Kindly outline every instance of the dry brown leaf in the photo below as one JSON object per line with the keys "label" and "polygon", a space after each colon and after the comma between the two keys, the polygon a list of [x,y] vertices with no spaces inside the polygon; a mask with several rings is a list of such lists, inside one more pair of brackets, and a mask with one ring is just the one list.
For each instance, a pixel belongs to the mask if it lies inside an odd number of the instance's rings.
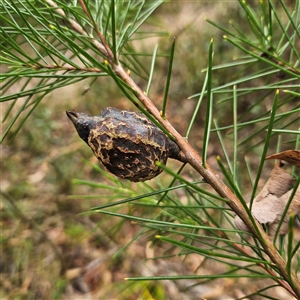
{"label": "dry brown leaf", "polygon": [[[263,188],[253,201],[252,210],[253,216],[262,224],[269,224],[269,235],[272,236],[275,234],[276,230],[292,192],[295,181],[292,176],[287,173],[277,163],[274,167],[268,180]],[[299,186],[296,192],[279,231],[280,234],[286,234],[288,230],[288,218],[292,213],[295,215],[300,213],[300,189]],[[235,219],[235,224],[237,228],[244,231],[248,231],[247,227],[241,219],[237,216]]]}
{"label": "dry brown leaf", "polygon": [[[286,234],[288,231],[288,219],[291,214],[292,214],[296,215],[300,213],[300,189],[298,188],[293,198],[292,202],[284,219],[284,221],[281,226],[279,232],[279,234]],[[272,237],[275,233],[281,218],[282,214],[282,213],[276,217],[274,221],[270,226],[269,231]],[[280,202],[287,204],[292,192],[292,190],[290,190],[280,198],[279,199]],[[286,205],[284,205],[283,210],[284,210]]]}
{"label": "dry brown leaf", "polygon": [[270,159],[274,159],[283,160],[297,167],[300,167],[300,151],[298,150],[287,150],[285,151],[271,155],[267,157],[266,156],[266,160]]}
{"label": "dry brown leaf", "polygon": [[254,202],[258,202],[262,200],[268,196],[269,194],[274,195],[277,197],[279,197],[283,195],[294,186],[295,180],[292,176],[285,172],[279,165],[280,164],[276,164],[272,170],[270,177],[266,183],[263,188],[254,200]]}

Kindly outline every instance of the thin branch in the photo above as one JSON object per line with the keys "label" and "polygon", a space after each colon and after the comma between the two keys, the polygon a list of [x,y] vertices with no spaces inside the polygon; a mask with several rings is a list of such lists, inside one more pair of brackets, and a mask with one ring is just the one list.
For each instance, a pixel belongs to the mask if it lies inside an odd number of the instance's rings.
{"label": "thin branch", "polygon": [[89,13],[87,9],[83,0],[79,0],[80,3],[85,13],[93,24],[97,33],[98,37],[100,38],[101,42],[105,49],[107,54],[105,55],[110,63],[113,63],[114,57],[113,53],[109,47],[109,46],[106,42],[105,38],[104,37],[99,29],[98,25],[97,25],[92,17]]}
{"label": "thin branch", "polygon": [[[187,142],[185,138],[180,135],[170,123],[161,116],[159,111],[152,102],[140,89],[136,84],[129,76],[120,64],[113,66],[114,71],[118,74],[120,78],[135,90],[138,98],[146,108],[171,135],[175,138],[176,142],[185,156],[186,160],[195,170],[199,172],[204,179],[219,195],[228,200],[228,204],[232,209],[243,221],[260,242],[262,246],[274,264],[276,264],[281,274],[289,283],[290,277],[286,270],[286,263],[280,255],[270,239],[261,226],[257,221],[255,221],[256,227],[249,218],[247,212],[236,196],[232,192],[224,183],[211,167],[207,163],[204,169],[201,158],[191,145]],[[295,274],[292,274],[292,278],[295,286],[295,292],[300,299],[300,283]]]}
{"label": "thin branch", "polygon": [[85,72],[100,73],[104,73],[104,71],[98,68],[90,68],[82,67],[78,68],[71,66],[50,65],[45,65],[39,64],[33,65],[35,64],[31,64],[29,65],[25,65],[23,66],[29,67],[35,70],[40,70],[45,69],[59,71],[80,71]]}
{"label": "thin branch", "polygon": [[70,24],[74,30],[84,36],[85,36],[89,37],[94,46],[96,47],[103,56],[108,57],[108,54],[106,50],[104,45],[101,44],[101,43],[91,36],[87,35],[85,31],[83,30],[82,26],[72,19],[68,19],[66,15],[62,9],[58,8],[57,4],[51,0],[45,0],[46,4],[47,3],[52,7],[56,8],[56,12],[65,18]]}

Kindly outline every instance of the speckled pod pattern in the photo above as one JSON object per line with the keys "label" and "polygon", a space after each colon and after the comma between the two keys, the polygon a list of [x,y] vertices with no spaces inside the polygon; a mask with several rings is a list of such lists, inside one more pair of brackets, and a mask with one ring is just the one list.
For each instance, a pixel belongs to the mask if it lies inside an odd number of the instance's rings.
{"label": "speckled pod pattern", "polygon": [[[76,122],[67,114],[74,124],[81,138],[85,140],[105,169],[119,177],[135,182],[148,180],[153,178],[162,172],[162,169],[157,166],[155,162],[160,162],[166,164],[168,157],[176,158],[180,150],[177,145],[146,117],[140,113],[128,111],[122,111],[111,107],[103,109],[99,116],[94,117],[79,113],[72,113],[77,115]],[[89,131],[87,136],[86,130]]]}

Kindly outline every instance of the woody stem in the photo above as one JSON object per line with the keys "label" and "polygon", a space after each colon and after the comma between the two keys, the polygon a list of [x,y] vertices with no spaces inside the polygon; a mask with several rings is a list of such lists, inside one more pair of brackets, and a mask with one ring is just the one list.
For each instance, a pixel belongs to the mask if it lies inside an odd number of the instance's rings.
{"label": "woody stem", "polygon": [[[138,98],[146,108],[171,135],[175,138],[176,142],[184,155],[186,160],[204,179],[221,197],[228,200],[228,204],[234,212],[238,215],[260,242],[262,246],[274,264],[276,264],[281,274],[287,282],[290,282],[290,278],[286,268],[286,263],[280,255],[267,234],[265,232],[259,223],[255,220],[255,224],[253,224],[249,217],[247,212],[239,200],[225,184],[210,166],[206,162],[206,167],[204,168],[202,163],[202,159],[194,149],[175,129],[167,120],[162,117],[159,111],[155,106],[152,101],[148,98],[131,78],[123,68],[121,64],[117,64],[111,67],[119,77],[132,88],[136,91]],[[292,274],[293,288],[300,300],[300,283],[296,275]]]}

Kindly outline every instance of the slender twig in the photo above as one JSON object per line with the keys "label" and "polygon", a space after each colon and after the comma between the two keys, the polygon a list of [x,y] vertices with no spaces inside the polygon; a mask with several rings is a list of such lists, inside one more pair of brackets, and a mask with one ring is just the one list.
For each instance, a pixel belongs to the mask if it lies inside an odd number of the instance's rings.
{"label": "slender twig", "polygon": [[[136,91],[138,98],[146,108],[170,134],[174,137],[176,142],[185,156],[187,162],[197,171],[198,171],[205,180],[219,195],[228,200],[228,204],[237,215],[238,215],[260,242],[265,251],[287,282],[289,282],[290,277],[286,269],[286,263],[280,255],[269,237],[257,221],[256,220],[254,225],[249,218],[246,210],[237,198],[210,166],[207,163],[204,169],[201,158],[195,150],[173,127],[170,123],[161,116],[159,111],[152,102],[142,91],[129,76],[120,64],[113,66],[114,71],[119,75],[119,77]],[[296,294],[300,299],[300,283],[295,274],[292,274],[292,277]]]}
{"label": "slender twig", "polygon": [[[264,264],[260,263],[257,263],[257,265],[263,269],[273,277],[275,281],[279,284],[285,289],[292,295],[295,297],[297,297],[296,293],[294,292],[292,288],[288,283],[288,282],[281,279],[277,278],[276,274],[273,269],[267,268]],[[246,256],[251,258],[251,255],[246,249],[235,243],[232,244],[232,245]]]}
{"label": "slender twig", "polygon": [[84,30],[81,25],[76,22],[75,20],[67,18],[67,17],[63,10],[59,8],[55,2],[51,0],[45,0],[46,3],[52,7],[56,8],[56,12],[62,16],[67,20],[74,30],[82,35],[89,37],[92,43],[99,51],[103,56],[107,57],[108,55],[108,54],[103,44],[102,44],[97,40],[93,37],[88,35],[87,34]]}
{"label": "slender twig", "polygon": [[28,66],[36,70],[49,69],[49,70],[64,71],[79,71],[95,73],[103,73],[104,71],[98,68],[91,68],[81,67],[79,68],[71,66],[50,65],[44,65],[40,64],[32,65],[33,64],[29,65]]}
{"label": "slender twig", "polygon": [[[102,55],[106,57],[110,64],[112,69],[118,76],[125,83],[134,90],[137,97],[151,115],[172,135],[180,148],[185,159],[221,197],[228,200],[228,204],[231,208],[241,219],[260,242],[266,253],[270,257],[271,261],[275,264],[279,272],[288,283],[292,277],[292,285],[296,295],[300,298],[300,283],[295,274],[289,275],[286,269],[286,263],[279,253],[271,240],[257,221],[253,223],[250,219],[246,210],[238,199],[209,165],[203,166],[202,159],[192,146],[188,143],[186,139],[179,134],[169,121],[161,116],[160,112],[153,103],[143,92],[137,84],[132,79],[119,62],[115,62],[111,58],[111,54],[112,52],[103,38],[103,35],[98,33],[102,43],[100,43],[92,37],[89,38],[93,44],[99,51]],[[75,30],[81,34],[87,36],[82,27],[73,20],[69,20],[70,24],[73,28]],[[46,0],[47,3],[53,7],[58,7],[52,0]],[[68,20],[63,10],[57,9],[56,11]]]}
{"label": "slender twig", "polygon": [[105,39],[103,35],[99,29],[97,24],[95,22],[91,15],[89,13],[87,9],[83,0],[79,0],[80,3],[85,13],[93,24],[97,33],[98,36],[101,42],[105,49],[107,54],[106,55],[107,58],[110,63],[113,63],[114,58],[113,53],[110,48]]}
{"label": "slender twig", "polygon": [[[289,286],[288,282],[281,279],[277,276],[273,269],[268,268],[265,264],[261,263],[256,263],[257,265],[263,269],[273,277],[275,281],[279,284],[285,289],[292,295],[295,297],[297,296],[290,285]],[[247,257],[251,258],[252,256],[251,252],[246,248],[245,248],[231,240],[228,236],[224,231],[217,231],[217,233],[221,239],[222,238],[228,240],[229,243],[238,251],[242,253]],[[215,227],[214,225],[209,222],[208,221],[206,225],[211,227]]]}

